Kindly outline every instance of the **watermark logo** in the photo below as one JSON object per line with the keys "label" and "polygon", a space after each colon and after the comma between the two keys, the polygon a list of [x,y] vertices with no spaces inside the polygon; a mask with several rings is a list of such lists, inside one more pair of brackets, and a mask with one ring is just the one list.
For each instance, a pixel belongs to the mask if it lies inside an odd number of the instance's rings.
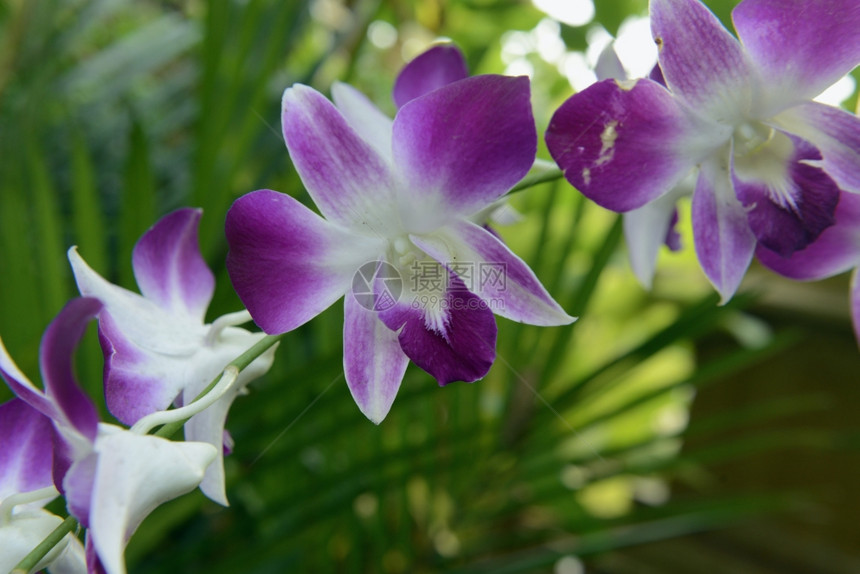
{"label": "watermark logo", "polygon": [[399,300],[403,291],[403,281],[397,269],[392,265],[384,261],[372,261],[362,265],[354,275],[352,285],[352,293],[358,303],[363,307],[371,311],[380,312],[392,308]]}
{"label": "watermark logo", "polygon": [[[414,297],[410,303],[413,309],[438,308],[442,309],[467,310],[480,307],[497,311],[504,309],[504,298],[476,299],[467,299],[457,295],[460,291],[500,293],[506,291],[507,271],[505,263],[485,262],[448,262],[444,266],[433,260],[416,261],[407,270],[409,283],[404,285],[404,279],[396,267],[385,261],[378,260],[366,263],[357,270],[352,280],[352,294],[362,307],[375,312],[385,311],[395,306],[403,296],[404,288]],[[453,282],[452,275],[458,279]]]}

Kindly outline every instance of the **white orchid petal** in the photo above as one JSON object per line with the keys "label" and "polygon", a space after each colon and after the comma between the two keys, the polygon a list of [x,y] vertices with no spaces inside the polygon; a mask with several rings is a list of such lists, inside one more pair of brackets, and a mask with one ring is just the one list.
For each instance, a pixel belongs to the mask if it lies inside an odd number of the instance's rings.
{"label": "white orchid petal", "polygon": [[173,442],[150,435],[142,436],[111,425],[102,424],[94,449],[99,455],[93,487],[93,497],[90,512],[90,532],[96,550],[107,574],[125,574],[124,551],[127,541],[145,517],[161,504],[195,489],[203,478],[205,470],[217,454],[211,445],[194,442]]}

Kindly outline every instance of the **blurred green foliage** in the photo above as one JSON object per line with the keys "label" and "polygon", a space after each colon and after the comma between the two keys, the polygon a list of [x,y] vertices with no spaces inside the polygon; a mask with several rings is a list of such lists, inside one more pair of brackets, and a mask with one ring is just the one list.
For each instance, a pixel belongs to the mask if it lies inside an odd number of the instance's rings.
{"label": "blurred green foliage", "polygon": [[[681,452],[685,438],[744,426],[817,406],[803,401],[687,423],[690,404],[697,390],[785,348],[794,336],[771,333],[743,311],[752,299],[742,296],[720,308],[687,252],[661,272],[654,297],[635,285],[620,244],[620,219],[586,202],[563,181],[524,190],[512,199],[524,220],[500,232],[579,322],[567,328],[541,329],[500,320],[498,360],[486,380],[439,389],[428,375],[411,366],[389,417],[377,428],[365,419],[352,402],[342,377],[340,304],[282,340],[273,371],[234,406],[229,423],[237,448],[227,460],[229,509],[219,508],[196,493],[160,508],[137,532],[127,553],[132,572],[508,572],[547,571],[564,556],[588,557],[614,549],[707,529],[784,505],[781,493],[670,496],[672,483],[693,486],[703,465],[802,440],[797,433],[767,438],[745,432],[726,442]],[[136,239],[162,214],[185,204],[204,208],[200,245],[219,282],[209,319],[240,308],[225,271],[224,214],[233,200],[254,189],[272,188],[309,201],[289,161],[278,127],[280,96],[284,88],[299,81],[326,92],[335,79],[353,83],[391,114],[390,89],[397,70],[438,36],[459,43],[474,73],[503,72],[502,46],[509,31],[532,31],[546,16],[529,2],[514,0],[212,0],[6,0],[0,8],[0,334],[23,370],[35,377],[40,332],[75,290],[64,252],[72,244],[103,276],[134,290],[129,256]],[[535,114],[541,134],[554,108],[573,91],[560,70],[532,53]],[[735,333],[744,320],[759,329],[718,356],[702,363],[695,351],[696,340],[715,331]],[[627,16],[646,14],[646,0],[599,0],[594,20],[615,34]],[[78,374],[91,396],[101,396],[101,355],[93,331],[78,352]],[[558,28],[568,50],[585,50],[590,26]],[[725,22],[734,1],[708,2]]]}

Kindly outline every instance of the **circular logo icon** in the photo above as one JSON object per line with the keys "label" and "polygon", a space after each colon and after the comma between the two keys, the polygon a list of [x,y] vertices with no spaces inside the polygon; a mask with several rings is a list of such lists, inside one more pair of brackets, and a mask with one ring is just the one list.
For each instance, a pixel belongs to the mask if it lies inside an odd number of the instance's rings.
{"label": "circular logo icon", "polygon": [[384,261],[372,261],[362,265],[354,275],[352,285],[352,293],[356,300],[362,307],[375,312],[384,311],[391,308],[398,302],[403,290],[403,282],[399,272],[395,267]]}

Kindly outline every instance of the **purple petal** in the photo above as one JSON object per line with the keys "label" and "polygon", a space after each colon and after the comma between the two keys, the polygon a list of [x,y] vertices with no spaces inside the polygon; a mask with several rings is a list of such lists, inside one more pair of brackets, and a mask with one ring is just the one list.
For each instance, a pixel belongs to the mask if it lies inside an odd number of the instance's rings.
{"label": "purple petal", "polygon": [[640,80],[631,85],[605,79],[568,99],[553,115],[546,134],[546,142],[552,156],[564,172],[566,179],[589,198],[606,208],[621,212],[638,208],[665,193],[679,183],[693,167],[730,136],[730,130],[697,122],[672,96],[664,87],[650,80]]}
{"label": "purple petal", "polygon": [[108,574],[103,565],[96,552],[91,533],[88,532],[86,536],[85,551],[87,566],[87,574]]}
{"label": "purple petal", "polygon": [[475,76],[451,84],[411,101],[399,111],[394,121],[394,157],[404,182],[402,194],[399,198],[401,215],[408,230],[419,233],[439,226],[452,214],[468,215],[478,211],[502,195],[528,172],[534,161],[536,150],[536,131],[531,110],[528,77]]}
{"label": "purple petal", "polygon": [[860,64],[860,5],[856,0],[819,0],[804,2],[793,0],[744,0],[732,12],[734,25],[747,53],[756,66],[769,93],[787,105],[811,99]]}
{"label": "purple petal", "polygon": [[[737,158],[732,169],[732,180],[736,195],[747,210],[749,224],[759,243],[785,257],[796,251],[804,248],[817,238],[822,231],[834,223],[834,213],[839,197],[839,190],[835,183],[821,168],[810,165],[810,161],[820,160],[821,156],[816,148],[800,139],[786,136],[777,132],[769,145],[772,153],[762,153],[752,158]],[[745,166],[746,174],[740,169],[741,163],[750,164]]]}
{"label": "purple petal", "polygon": [[258,325],[268,333],[280,333],[295,329],[324,310],[345,293],[355,272],[362,263],[378,259],[385,247],[381,240],[351,234],[327,222],[287,195],[268,190],[259,190],[239,198],[227,213],[225,231],[230,248],[227,258],[227,266],[233,286]]}
{"label": "purple petal", "polygon": [[62,483],[69,513],[73,516],[86,528],[90,528],[90,515],[94,490],[94,485],[99,459],[98,453],[93,452],[88,455],[74,462],[65,474]]}
{"label": "purple petal", "polygon": [[384,114],[363,94],[348,84],[335,82],[332,87],[332,98],[339,111],[363,140],[370,144],[380,156],[390,161],[392,153],[391,145],[393,125],[393,120]]}
{"label": "purple petal", "polygon": [[392,330],[399,330],[398,339],[403,352],[417,365],[436,378],[441,386],[456,381],[472,382],[485,376],[494,361],[497,330],[493,314],[483,300],[468,291],[462,281],[452,274],[449,279],[447,290],[435,297],[402,301],[397,305],[379,314],[380,319]]}
{"label": "purple petal", "polygon": [[102,308],[102,304],[97,299],[82,297],[69,301],[47,328],[43,336],[40,348],[40,367],[47,395],[57,406],[64,416],[65,421],[56,421],[61,424],[65,422],[73,427],[82,435],[91,441],[95,440],[99,417],[93,403],[79,386],[74,376],[72,362],[74,352],[88,324]]}
{"label": "purple petal", "polygon": [[425,94],[454,82],[468,77],[468,69],[462,53],[457,47],[451,44],[445,44],[432,47],[414,59],[404,67],[396,79],[393,90],[393,98],[396,106],[400,108],[410,101]]}
{"label": "purple petal", "polygon": [[58,418],[62,416],[55,405],[49,400],[41,390],[35,387],[31,381],[22,373],[14,362],[0,339],[0,375],[7,383],[16,396],[44,415],[52,419]]}
{"label": "purple petal", "polygon": [[393,204],[392,180],[387,160],[378,153],[371,144],[360,137],[334,105],[318,92],[307,86],[297,84],[285,91],[282,103],[282,126],[287,147],[294,165],[310,195],[325,218],[339,224],[360,230],[382,230],[387,224],[384,207]]}
{"label": "purple petal", "polygon": [[53,428],[50,419],[20,399],[16,398],[0,405],[0,501],[12,494],[28,492],[44,488],[53,485],[52,472]]}
{"label": "purple petal", "polygon": [[860,118],[840,109],[815,102],[809,102],[789,109],[775,117],[773,122],[790,133],[795,134],[809,141],[820,150],[823,157],[821,165],[826,173],[835,180],[842,190],[860,193]]}
{"label": "purple petal", "polygon": [[464,282],[467,289],[478,295],[493,312],[509,319],[530,324],[549,326],[569,324],[575,319],[566,314],[543,287],[531,269],[501,241],[483,228],[468,221],[459,221],[426,236],[409,236],[416,245],[454,273]]}
{"label": "purple petal", "polygon": [[187,314],[202,323],[214,290],[214,277],[201,255],[197,236],[202,210],[185,208],[173,212],[163,217],[141,237],[134,248],[132,260],[136,279],[143,296],[153,301],[167,311],[176,314]]}
{"label": "purple petal", "polygon": [[651,80],[665,87],[666,87],[666,81],[659,63],[652,68],[647,78]]}
{"label": "purple petal", "polygon": [[749,227],[745,210],[734,194],[728,169],[713,160],[702,165],[692,202],[692,220],[695,248],[700,263],[706,275],[722,297],[723,302],[728,301],[736,291],[750,263],[756,243],[755,237]]}
{"label": "purple petal", "polygon": [[[58,432],[54,432],[53,437],[53,458],[52,475],[54,484],[62,496],[66,496],[64,485],[66,475],[75,461],[76,457],[80,458],[85,450],[79,445],[75,445],[65,437]],[[89,449],[92,443],[87,443],[85,448]]]}
{"label": "purple petal", "polygon": [[376,313],[361,306],[351,292],[345,296],[345,320],[343,337],[345,377],[352,396],[362,412],[374,423],[379,424],[387,415],[395,398],[409,361],[400,346],[397,333],[385,326]]}
{"label": "purple petal", "polygon": [[856,341],[860,342],[860,277],[859,279],[860,273],[856,268],[851,277],[851,303],[850,301],[852,318]]}
{"label": "purple petal", "polygon": [[680,233],[677,228],[679,220],[679,214],[677,208],[672,213],[671,217],[664,242],[668,249],[673,252],[680,251],[683,247]]}
{"label": "purple petal", "polygon": [[109,411],[121,422],[131,425],[144,416],[157,411],[166,409],[175,399],[187,381],[184,375],[187,370],[188,356],[171,357],[152,352],[140,346],[124,334],[110,313],[102,311],[99,322],[99,337],[105,361],[104,370],[104,386],[106,402]]}
{"label": "purple petal", "polygon": [[706,117],[722,122],[736,123],[751,107],[751,93],[750,72],[740,44],[722,25],[718,19],[698,0],[651,0],[650,9],[652,34],[658,47],[659,64],[669,88],[692,108]]}
{"label": "purple petal", "polygon": [[802,250],[794,252],[790,257],[783,257],[776,253],[763,247],[757,248],[756,255],[760,262],[774,271],[792,279],[803,280],[817,280],[841,273],[860,265],[860,195],[842,192],[835,214],[836,223],[823,231],[817,240]]}

